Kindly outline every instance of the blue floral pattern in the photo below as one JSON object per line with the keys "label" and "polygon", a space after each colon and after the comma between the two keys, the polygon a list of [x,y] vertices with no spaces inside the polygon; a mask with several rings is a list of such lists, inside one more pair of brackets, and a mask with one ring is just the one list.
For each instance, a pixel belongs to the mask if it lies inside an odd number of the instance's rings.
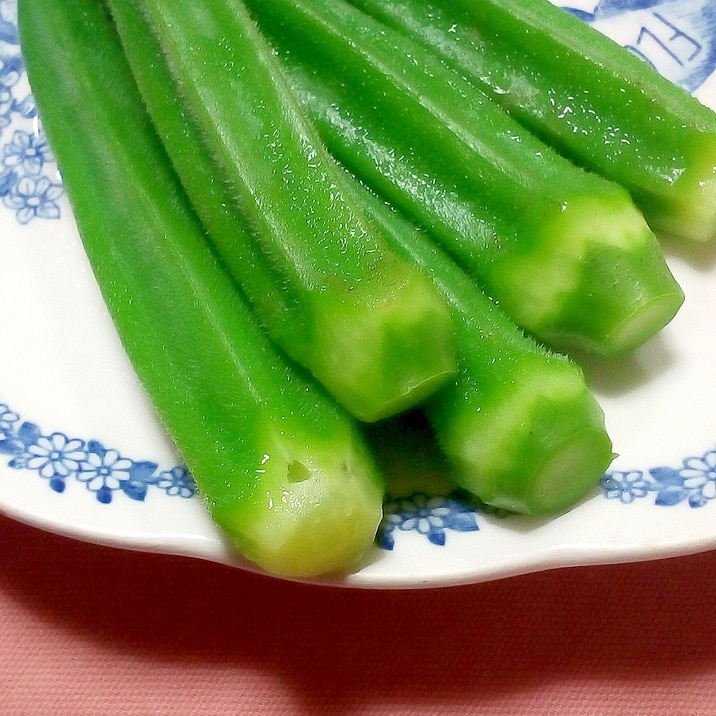
{"label": "blue floral pattern", "polygon": [[703,455],[684,459],[680,468],[658,467],[643,471],[616,471],[606,474],[601,480],[601,491],[607,499],[617,500],[624,504],[629,504],[648,497],[653,497],[654,503],[659,506],[672,506],[685,503],[691,508],[700,508],[716,498],[716,449],[711,449]]}
{"label": "blue floral pattern", "polygon": [[459,493],[443,496],[433,496],[418,492],[406,497],[394,500],[388,499],[384,507],[384,516],[378,534],[378,543],[383,549],[394,550],[396,532],[405,532],[414,531],[426,537],[432,545],[445,546],[447,537],[446,530],[470,532],[479,530],[475,509],[464,496]]}
{"label": "blue floral pattern", "polygon": [[17,29],[17,11],[16,0],[0,0],[0,141],[0,198],[4,207],[14,212],[16,220],[21,224],[26,224],[35,219],[58,219],[61,215],[59,200],[64,193],[57,166],[38,119],[34,100],[29,90]]}
{"label": "blue floral pattern", "polygon": [[124,456],[118,450],[105,447],[99,440],[87,440],[70,437],[61,431],[45,435],[35,423],[22,420],[19,415],[6,404],[0,402],[0,454],[8,457],[7,465],[13,469],[30,471],[46,481],[51,489],[58,493],[63,493],[71,479],[81,483],[100,503],[111,504],[114,494],[121,493],[134,500],[143,501],[151,487],[173,497],[190,498],[196,494],[196,487],[186,467],[181,465],[161,470],[155,462],[145,460],[139,461]]}

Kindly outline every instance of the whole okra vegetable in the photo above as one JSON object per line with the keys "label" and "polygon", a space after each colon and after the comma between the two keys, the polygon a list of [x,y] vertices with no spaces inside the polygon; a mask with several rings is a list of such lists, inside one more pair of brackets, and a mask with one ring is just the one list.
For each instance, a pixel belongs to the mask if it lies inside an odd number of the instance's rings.
{"label": "whole okra vegetable", "polygon": [[153,404],[186,461],[213,516],[244,555],[269,571],[280,575],[307,576],[347,569],[370,547],[382,514],[383,485],[354,421],[312,381],[287,362],[269,342],[214,253],[181,188],[148,117],[113,26],[100,0],[19,0],[19,19],[23,53],[43,123],[59,162],[86,253],[123,344]]}
{"label": "whole okra vegetable", "polygon": [[643,343],[673,318],[684,297],[670,273],[658,243],[624,188],[576,167],[538,140],[495,104],[416,41],[383,25],[342,0],[247,0],[259,24],[276,47],[294,89],[333,153],[352,171],[447,247],[520,326],[561,350],[579,346],[608,356],[623,353]]}
{"label": "whole okra vegetable", "polygon": [[283,78],[279,64],[241,4],[218,0],[208,3],[184,3],[165,0],[113,3],[131,64],[159,132],[193,204],[204,223],[222,259],[245,292],[273,340],[320,381],[351,413],[368,422],[394,414],[421,401],[455,372],[454,348],[447,306],[415,268],[392,253],[359,204],[348,201],[343,188],[344,176],[305,118]]}
{"label": "whole okra vegetable", "polygon": [[354,4],[427,46],[488,93],[490,97],[531,130],[582,165],[626,186],[656,232],[703,242],[716,236],[716,115],[683,90],[670,83],[645,62],[547,0],[376,0],[349,0]]}
{"label": "whole okra vegetable", "polygon": [[587,386],[581,369],[564,355],[554,354],[523,334],[496,304],[486,297],[448,255],[400,214],[364,189],[360,188],[372,216],[385,227],[396,248],[422,269],[449,303],[455,329],[458,353],[458,375],[429,399],[423,407],[442,450],[452,467],[451,474],[456,482],[488,504],[514,512],[535,515],[553,514],[571,508],[578,500],[593,491],[614,457],[604,423],[604,413]]}

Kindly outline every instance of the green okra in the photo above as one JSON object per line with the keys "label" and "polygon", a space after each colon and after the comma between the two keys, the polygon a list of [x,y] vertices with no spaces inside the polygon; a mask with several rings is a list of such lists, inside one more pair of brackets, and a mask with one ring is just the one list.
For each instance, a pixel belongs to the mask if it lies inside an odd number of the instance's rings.
{"label": "green okra", "polygon": [[455,359],[448,312],[442,300],[412,266],[395,256],[359,206],[346,200],[341,171],[305,118],[282,77],[278,62],[242,6],[223,1],[196,4],[149,0],[137,3],[117,0],[112,5],[129,59],[156,126],[189,196],[223,260],[248,297],[273,340],[299,363],[305,366],[352,413],[366,422],[380,419],[418,403],[454,373]]}
{"label": "green okra", "polygon": [[439,240],[523,328],[561,350],[579,346],[608,356],[623,353],[645,342],[673,318],[684,298],[668,268],[655,237],[623,188],[598,176],[579,169],[544,144],[420,44],[382,24],[341,0],[249,0],[247,4],[280,56],[291,85],[330,149],[349,169]]}
{"label": "green okra", "polygon": [[716,236],[716,115],[688,93],[668,81],[638,57],[547,0],[392,0],[349,0],[353,4],[427,46],[481,88],[524,125],[578,163],[613,180],[626,187],[656,232],[703,242]]}
{"label": "green okra", "polygon": [[191,208],[145,110],[108,12],[99,0],[19,0],[19,20],[23,53],[45,130],[59,163],[84,247],[121,340],[151,400],[192,473],[214,519],[245,556],[273,574],[307,576],[351,568],[369,549],[382,515],[383,484],[356,424],[316,383],[277,352],[210,247],[205,232]]}
{"label": "green okra", "polygon": [[370,213],[385,227],[397,250],[417,265],[429,277],[449,305],[455,329],[458,354],[458,375],[426,402],[424,409],[439,445],[448,460],[454,481],[489,505],[521,514],[546,515],[562,512],[593,491],[613,459],[612,444],[605,427],[603,411],[592,394],[578,365],[563,355],[551,352],[521,332],[499,306],[482,293],[459,266],[438,246],[391,207],[363,190]]}

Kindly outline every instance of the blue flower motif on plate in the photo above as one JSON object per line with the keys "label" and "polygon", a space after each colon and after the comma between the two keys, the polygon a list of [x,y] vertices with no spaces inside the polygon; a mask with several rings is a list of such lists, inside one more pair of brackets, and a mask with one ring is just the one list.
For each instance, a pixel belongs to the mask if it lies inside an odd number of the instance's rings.
{"label": "blue flower motif on plate", "polygon": [[18,222],[25,225],[34,218],[55,219],[60,218],[60,210],[57,200],[65,193],[61,185],[54,184],[45,176],[38,177],[26,176],[19,178],[11,176],[11,185],[4,199],[5,206],[15,211]]}
{"label": "blue flower motif on plate", "polygon": [[78,439],[70,439],[63,433],[55,432],[48,436],[40,435],[33,444],[27,446],[27,457],[25,463],[27,469],[36,471],[40,477],[48,479],[58,478],[63,480],[72,474],[79,472],[82,463],[86,455],[83,441]]}
{"label": "blue flower motif on plate", "polygon": [[49,144],[44,136],[40,134],[33,134],[16,129],[13,135],[11,141],[3,147],[3,163],[5,167],[18,170],[29,176],[39,176],[45,163],[53,161],[53,156]]}
{"label": "blue flower motif on plate", "polygon": [[419,492],[407,497],[394,500],[389,499],[384,506],[384,517],[378,533],[378,544],[386,550],[392,550],[395,545],[395,531],[409,532],[414,531],[424,536],[434,545],[445,546],[447,537],[446,531],[471,532],[479,530],[474,507],[456,493],[448,496],[430,496]]}
{"label": "blue flower motif on plate", "polygon": [[58,201],[64,192],[57,167],[44,134],[39,123],[34,100],[27,84],[27,78],[21,54],[17,29],[17,15],[16,0],[0,0],[0,142],[0,198],[4,207],[14,212],[19,224],[26,224],[35,219],[59,219],[61,212]]}
{"label": "blue flower motif on plate", "polygon": [[27,470],[48,481],[49,487],[57,493],[63,493],[69,481],[74,480],[83,485],[100,503],[109,504],[119,492],[136,501],[143,501],[151,487],[163,492],[169,496],[187,499],[196,495],[196,487],[186,467],[181,465],[162,470],[158,470],[158,464],[151,461],[130,459],[115,449],[105,447],[99,440],[86,440],[70,436],[58,431],[45,435],[35,423],[21,420],[20,415],[5,404],[0,403],[0,455],[8,455],[8,467],[18,470]]}
{"label": "blue flower motif on plate", "polygon": [[685,457],[680,468],[662,467],[651,468],[647,471],[614,471],[606,474],[601,480],[601,491],[607,499],[617,500],[624,504],[629,504],[652,495],[655,505],[669,507],[684,503],[693,508],[700,508],[716,498],[716,449],[712,449],[700,456]]}

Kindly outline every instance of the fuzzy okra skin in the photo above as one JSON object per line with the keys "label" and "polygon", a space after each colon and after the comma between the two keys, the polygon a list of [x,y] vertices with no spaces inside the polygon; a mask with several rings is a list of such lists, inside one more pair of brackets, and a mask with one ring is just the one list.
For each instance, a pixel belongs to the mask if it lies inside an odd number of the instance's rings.
{"label": "fuzzy okra skin", "polygon": [[560,350],[579,347],[604,355],[619,355],[640,345],[671,321],[684,297],[668,268],[657,240],[623,188],[596,175],[577,168],[523,128],[494,103],[417,42],[384,25],[341,0],[247,0],[248,5],[280,55],[289,80],[327,145],[344,165],[439,240],[522,327]]}
{"label": "fuzzy okra skin", "polygon": [[271,573],[289,576],[308,576],[349,569],[370,547],[382,514],[383,483],[354,420],[314,383],[279,354],[262,331],[227,273],[216,259],[176,177],[146,113],[110,18],[99,0],[19,0],[19,20],[23,53],[43,123],[58,159],[84,247],[117,330],[148,395],[190,469],[214,519],[243,554]]}
{"label": "fuzzy okra skin", "polygon": [[449,462],[453,480],[488,504],[520,514],[549,515],[565,511],[594,490],[614,457],[602,410],[588,387],[581,369],[569,358],[550,351],[522,333],[499,306],[495,305],[444,251],[396,211],[363,189],[368,209],[393,238],[395,248],[421,268],[448,302],[455,328],[458,354],[458,375],[426,402],[424,409],[439,445]]}
{"label": "fuzzy okra skin", "polygon": [[655,231],[689,240],[706,241],[716,236],[716,115],[689,94],[666,80],[645,62],[547,0],[441,0],[349,0],[353,4],[427,46],[480,87],[523,124],[579,164],[612,179],[627,188]]}
{"label": "fuzzy okra skin", "polygon": [[302,113],[281,75],[277,60],[241,4],[219,0],[209,3],[179,3],[167,0],[144,0],[138,3],[116,1],[113,5],[135,75],[169,154],[223,261],[242,287],[274,341],[315,376],[349,411],[365,422],[383,418],[419,403],[454,373],[455,356],[447,306],[416,270],[389,250],[384,238],[365,216],[362,206],[346,201],[343,175]]}

